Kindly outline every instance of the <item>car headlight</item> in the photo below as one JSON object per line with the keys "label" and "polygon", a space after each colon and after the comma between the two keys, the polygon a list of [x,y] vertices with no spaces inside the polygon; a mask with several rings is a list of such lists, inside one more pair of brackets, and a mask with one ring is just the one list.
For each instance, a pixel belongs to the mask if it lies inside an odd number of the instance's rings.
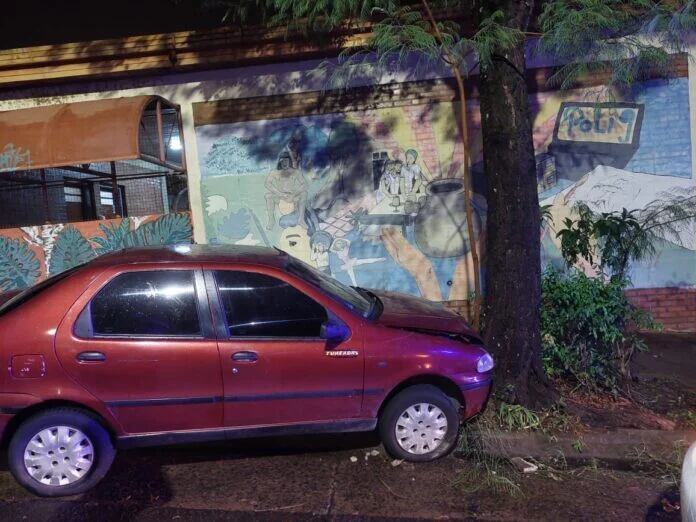
{"label": "car headlight", "polygon": [[490,371],[494,368],[494,361],[491,355],[486,353],[478,359],[477,364],[477,371],[480,373],[484,373]]}

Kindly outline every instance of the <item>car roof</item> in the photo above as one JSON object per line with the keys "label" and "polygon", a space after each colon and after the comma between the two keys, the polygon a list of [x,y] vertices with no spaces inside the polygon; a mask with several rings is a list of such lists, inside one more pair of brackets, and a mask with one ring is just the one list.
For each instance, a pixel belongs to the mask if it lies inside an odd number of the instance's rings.
{"label": "car roof", "polygon": [[199,262],[218,263],[258,264],[279,267],[285,266],[288,255],[280,249],[256,246],[180,244],[182,245],[150,246],[128,248],[106,254],[97,258],[90,263],[95,266],[148,263],[194,263]]}

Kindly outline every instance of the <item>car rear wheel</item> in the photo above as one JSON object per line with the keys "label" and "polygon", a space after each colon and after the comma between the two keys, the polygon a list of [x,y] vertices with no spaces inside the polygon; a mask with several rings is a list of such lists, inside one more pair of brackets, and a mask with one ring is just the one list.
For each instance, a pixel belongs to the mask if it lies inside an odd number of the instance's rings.
{"label": "car rear wheel", "polygon": [[433,460],[448,454],[456,445],[460,420],[457,403],[433,385],[416,385],[403,390],[393,397],[385,407],[379,419],[379,430],[382,441],[387,451],[394,457],[409,461],[420,462]]}
{"label": "car rear wheel", "polygon": [[11,439],[8,450],[8,462],[10,470],[18,482],[30,491],[40,496],[54,497],[78,494],[87,491],[99,482],[108,471],[115,455],[115,451],[108,432],[95,417],[77,409],[69,408],[57,408],[39,413],[22,422]]}

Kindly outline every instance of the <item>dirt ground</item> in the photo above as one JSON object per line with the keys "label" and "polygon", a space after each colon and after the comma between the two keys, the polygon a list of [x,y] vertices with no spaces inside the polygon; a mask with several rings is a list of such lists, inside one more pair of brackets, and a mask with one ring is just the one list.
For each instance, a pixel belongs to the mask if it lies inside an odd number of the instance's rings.
{"label": "dirt ground", "polygon": [[[510,474],[514,494],[481,485],[477,474],[471,474],[473,463],[453,455],[434,463],[415,465],[404,463],[394,467],[371,433],[331,436],[273,439],[126,451],[119,454],[110,473],[95,490],[79,497],[52,500],[33,497],[15,483],[4,462],[0,462],[0,520],[183,520],[362,520],[405,519],[524,520],[681,520],[673,506],[678,503],[674,469],[645,472],[591,468],[557,469],[532,475]],[[667,338],[650,340],[658,348],[637,361],[643,383],[653,383],[658,390],[665,379],[678,382],[670,400],[676,400],[682,390],[695,386],[696,370],[690,370],[688,364],[696,364],[696,335],[690,340]],[[651,395],[648,388],[640,388],[646,396]],[[663,403],[665,410],[675,406]]]}
{"label": "dirt ground", "polygon": [[19,487],[7,471],[0,471],[0,520],[197,520],[201,519],[296,520],[315,518],[325,520],[406,518],[415,519],[561,520],[679,520],[678,512],[665,513],[660,502],[674,494],[661,478],[633,472],[585,469],[554,472],[554,478],[547,475],[512,475],[520,490],[516,495],[488,490],[475,491],[476,479],[468,479],[465,473],[470,463],[453,456],[428,464],[415,465],[404,463],[394,467],[382,451],[376,456],[368,456],[376,442],[365,436],[321,437],[315,440],[277,439],[231,444],[122,452],[116,460],[113,470],[95,490],[80,497],[57,500],[36,499]]}

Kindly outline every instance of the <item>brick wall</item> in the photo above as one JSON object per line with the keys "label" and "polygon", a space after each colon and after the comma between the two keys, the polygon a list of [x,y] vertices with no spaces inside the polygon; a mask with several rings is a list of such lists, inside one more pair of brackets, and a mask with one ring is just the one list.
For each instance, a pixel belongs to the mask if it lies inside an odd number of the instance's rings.
{"label": "brick wall", "polygon": [[676,176],[690,178],[692,173],[691,162],[691,141],[689,113],[689,81],[685,79],[681,81],[666,82],[662,80],[653,80],[641,83],[641,89],[636,93],[635,101],[644,105],[644,116],[640,134],[640,146],[626,167],[627,170],[644,173]]}
{"label": "brick wall", "polygon": [[[696,288],[674,288],[631,289],[626,291],[627,296],[634,305],[651,313],[655,321],[661,324],[665,331],[678,332],[696,332]],[[469,320],[470,315],[470,301],[444,301],[443,305]]]}
{"label": "brick wall", "polygon": [[651,313],[656,321],[662,325],[665,331],[686,332],[696,332],[696,288],[675,288],[668,288],[630,289],[626,293],[630,301],[638,307]]}

